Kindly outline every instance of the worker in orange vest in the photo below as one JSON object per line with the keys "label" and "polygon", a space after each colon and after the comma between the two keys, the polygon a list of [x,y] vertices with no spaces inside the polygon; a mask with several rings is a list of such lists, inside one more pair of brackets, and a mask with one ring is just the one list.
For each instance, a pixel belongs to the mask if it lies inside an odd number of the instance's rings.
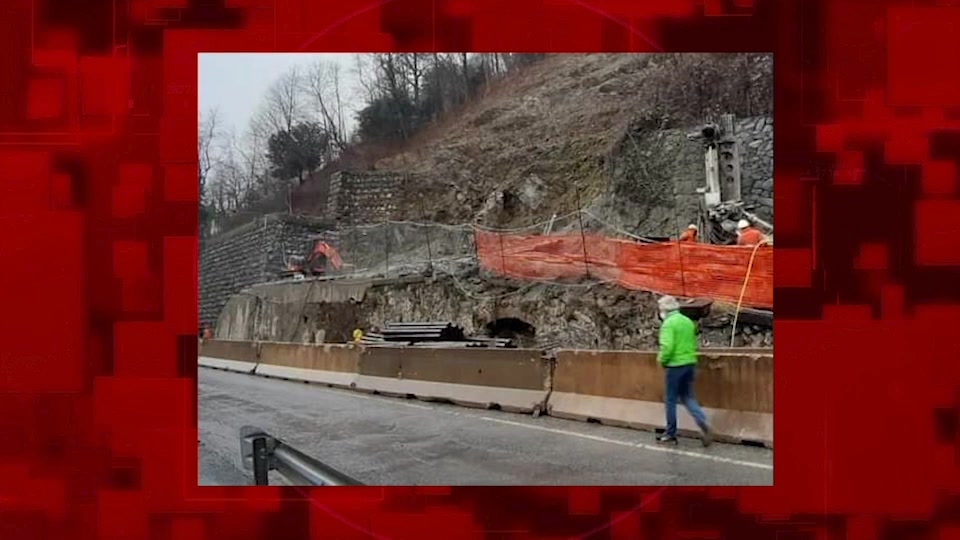
{"label": "worker in orange vest", "polygon": [[741,219],[738,223],[738,232],[737,245],[744,246],[753,246],[762,242],[764,238],[763,234],[757,229],[751,226],[751,225],[746,219]]}
{"label": "worker in orange vest", "polygon": [[679,242],[692,242],[696,241],[698,230],[697,226],[693,224],[690,224],[687,229],[682,232],[679,237]]}

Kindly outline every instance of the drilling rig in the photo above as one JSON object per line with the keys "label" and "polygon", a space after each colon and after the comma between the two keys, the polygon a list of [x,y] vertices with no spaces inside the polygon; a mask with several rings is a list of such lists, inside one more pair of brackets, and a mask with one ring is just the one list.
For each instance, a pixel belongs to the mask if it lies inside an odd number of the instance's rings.
{"label": "drilling rig", "polygon": [[698,130],[687,135],[688,140],[699,142],[704,147],[705,185],[697,190],[700,195],[699,225],[702,238],[709,243],[725,245],[734,243],[736,239],[736,225],[738,220],[745,218],[764,229],[768,234],[772,232],[772,226],[752,214],[742,201],[741,190],[741,148],[734,131],[734,116],[730,114],[723,114],[719,123],[707,122]]}

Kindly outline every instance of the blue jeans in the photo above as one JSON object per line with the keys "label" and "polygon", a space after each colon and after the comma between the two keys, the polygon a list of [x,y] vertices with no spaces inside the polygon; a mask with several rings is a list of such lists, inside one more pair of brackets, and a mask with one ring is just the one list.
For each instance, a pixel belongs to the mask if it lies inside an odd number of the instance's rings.
{"label": "blue jeans", "polygon": [[682,402],[696,422],[701,430],[706,430],[706,417],[693,395],[693,388],[695,369],[695,364],[665,368],[665,388],[666,430],[664,434],[671,437],[676,436],[677,426],[676,410],[678,401]]}

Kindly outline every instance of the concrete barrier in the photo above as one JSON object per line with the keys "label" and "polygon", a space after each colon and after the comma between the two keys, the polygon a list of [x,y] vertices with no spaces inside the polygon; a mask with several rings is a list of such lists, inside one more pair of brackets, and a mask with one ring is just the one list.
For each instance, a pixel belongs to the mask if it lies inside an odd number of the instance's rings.
{"label": "concrete barrier", "polygon": [[[653,430],[664,428],[663,383],[663,369],[656,363],[656,352],[596,351],[560,351],[557,355],[551,395],[546,410],[553,416]],[[719,439],[735,442],[754,442],[773,447],[773,356],[747,355],[721,355],[707,354],[700,357],[695,385],[695,393]],[[678,426],[682,434],[696,434],[696,426],[684,410],[678,412]]]}
{"label": "concrete barrier", "polygon": [[357,376],[360,351],[356,346],[324,344],[317,345],[273,342],[263,342],[261,346],[259,363],[256,369],[256,374],[272,377],[320,383],[335,387],[354,388]]}
{"label": "concrete barrier", "polygon": [[198,357],[198,366],[244,373],[254,373],[259,357],[259,346],[255,343],[247,341],[219,340],[205,340],[200,345]]}
{"label": "concrete barrier", "polygon": [[[655,352],[601,351],[559,351],[554,361],[543,359],[539,350],[466,348],[446,349],[334,345],[208,340],[200,345],[200,366],[329,385],[397,397],[413,397],[427,401],[444,401],[460,405],[536,414],[544,412],[553,416],[652,430],[664,427],[663,370],[657,363]],[[773,444],[773,356],[752,351],[746,354],[701,353],[694,390],[720,440]],[[696,434],[696,426],[684,410],[678,412],[680,434]]]}
{"label": "concrete barrier", "polygon": [[710,347],[708,348],[701,348],[698,352],[702,355],[718,355],[723,354],[739,356],[744,355],[750,355],[773,356],[773,347],[754,348],[750,347],[738,347],[734,348],[726,347]]}
{"label": "concrete barrier", "polygon": [[538,413],[543,410],[549,390],[550,361],[541,359],[541,351],[520,349],[466,349],[390,348],[366,347],[361,354],[356,389],[392,396],[407,397],[412,396],[425,401],[446,401],[464,406],[500,409],[513,412]]}

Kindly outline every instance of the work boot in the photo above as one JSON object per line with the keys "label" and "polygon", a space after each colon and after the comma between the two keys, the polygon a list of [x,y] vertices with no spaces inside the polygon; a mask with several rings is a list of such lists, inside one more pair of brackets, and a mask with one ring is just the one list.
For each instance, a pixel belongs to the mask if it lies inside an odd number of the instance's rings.
{"label": "work boot", "polygon": [[708,447],[712,444],[713,440],[713,435],[712,431],[709,426],[706,425],[701,428],[702,432],[701,439],[703,447]]}
{"label": "work boot", "polygon": [[674,436],[669,436],[665,434],[659,435],[656,439],[657,444],[668,444],[677,445],[679,440]]}

